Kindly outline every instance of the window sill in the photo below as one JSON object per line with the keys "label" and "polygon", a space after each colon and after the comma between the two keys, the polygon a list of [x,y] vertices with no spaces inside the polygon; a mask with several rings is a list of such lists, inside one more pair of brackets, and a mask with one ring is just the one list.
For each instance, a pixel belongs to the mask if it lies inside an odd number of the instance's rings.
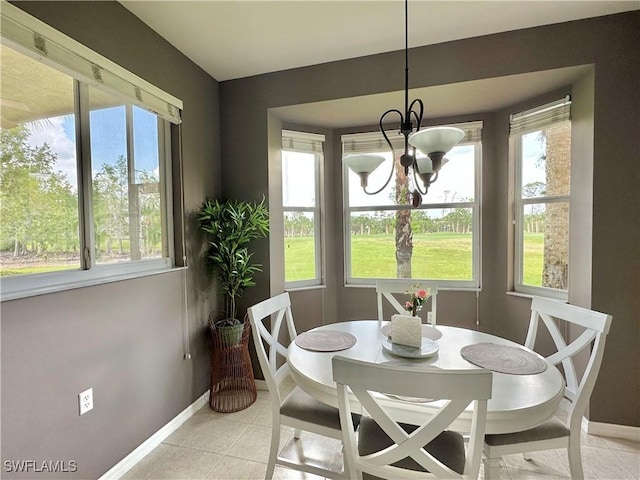
{"label": "window sill", "polygon": [[98,277],[75,280],[50,285],[6,291],[3,287],[0,297],[0,302],[8,301],[48,294],[103,284],[139,278],[149,276],[174,272],[181,270],[185,270],[189,267],[164,267],[157,269],[127,273],[118,275]]}
{"label": "window sill", "polygon": [[285,291],[288,292],[293,292],[304,291],[320,289],[326,289],[326,285],[313,285],[309,286],[289,287],[285,286]]}
{"label": "window sill", "polygon": [[527,293],[512,291],[507,291],[506,294],[510,296],[529,299],[530,300],[537,296],[538,297],[546,298],[559,301],[566,302],[568,301],[567,294],[560,293],[556,295],[549,295],[542,292],[534,294],[532,293]]}
{"label": "window sill", "polygon": [[517,297],[531,299],[535,296],[531,294],[527,294],[519,292],[511,291],[507,291],[506,293],[507,295]]}
{"label": "window sill", "polygon": [[[438,289],[439,292],[444,291],[470,292],[481,292],[483,288],[479,287],[453,286],[440,286],[439,284]],[[375,289],[377,285],[373,284],[367,284],[349,283],[342,285],[346,288],[351,288],[360,289],[364,288],[369,289]]]}

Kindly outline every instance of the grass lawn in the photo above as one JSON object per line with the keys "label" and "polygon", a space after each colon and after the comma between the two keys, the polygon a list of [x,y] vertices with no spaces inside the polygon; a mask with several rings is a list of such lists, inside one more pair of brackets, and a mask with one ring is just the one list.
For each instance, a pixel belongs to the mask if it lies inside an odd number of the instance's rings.
{"label": "grass lawn", "polygon": [[[472,278],[471,265],[471,235],[442,233],[414,235],[413,241],[412,276],[421,278],[468,280]],[[352,236],[352,276],[356,278],[378,277],[383,278],[396,278],[395,241],[393,235],[381,235],[361,236]]]}
{"label": "grass lawn", "polygon": [[79,269],[79,265],[46,265],[44,266],[37,266],[15,267],[11,267],[7,268],[3,267],[0,272],[0,276],[6,276],[21,275],[30,274],[47,273],[65,270]]}
{"label": "grass lawn", "polygon": [[303,237],[291,237],[285,238],[285,277],[286,281],[293,281],[311,279],[315,278],[315,274],[314,237],[309,236]]}
{"label": "grass lawn", "polygon": [[[414,235],[414,247],[412,261],[412,275],[417,278],[467,280],[471,279],[472,248],[471,234],[433,233]],[[381,278],[396,278],[395,245],[393,235],[357,235],[352,237],[352,276],[356,278],[376,277]],[[286,282],[314,278],[314,258],[313,237],[285,237],[285,258]],[[525,284],[541,286],[543,257],[543,234],[525,234]]]}
{"label": "grass lawn", "polygon": [[[412,275],[416,278],[459,280],[470,280],[472,276],[471,266],[472,260],[471,234],[432,233],[414,235],[414,247],[412,261]],[[396,278],[395,244],[394,235],[353,235],[352,240],[352,277],[357,278]],[[314,237],[285,237],[285,275],[286,281],[302,280],[315,278]],[[542,277],[544,238],[542,233],[525,234],[524,247],[525,251],[524,255],[525,267],[524,271],[525,285],[542,286]],[[78,269],[78,263],[72,265],[23,265],[19,266],[3,265],[0,271],[0,276],[47,272],[66,269]]]}
{"label": "grass lawn", "polygon": [[544,233],[531,233],[524,235],[524,270],[523,274],[524,278],[524,284],[534,286],[542,286],[543,259],[544,251]]}

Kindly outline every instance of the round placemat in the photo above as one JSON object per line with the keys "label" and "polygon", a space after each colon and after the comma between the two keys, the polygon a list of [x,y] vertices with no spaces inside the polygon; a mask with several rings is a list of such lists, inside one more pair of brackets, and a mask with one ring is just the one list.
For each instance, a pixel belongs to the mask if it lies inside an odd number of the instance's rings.
{"label": "round placemat", "polygon": [[338,351],[348,349],[356,343],[356,337],[349,333],[340,331],[330,330],[323,330],[321,331],[311,331],[302,333],[296,337],[295,342],[299,347],[308,350],[324,352]]}
{"label": "round placemat", "polygon": [[468,345],[463,347],[460,352],[461,356],[468,361],[478,366],[497,372],[509,374],[526,375],[536,374],[544,372],[547,367],[546,362],[535,354],[521,348],[504,345],[500,345],[486,342]]}

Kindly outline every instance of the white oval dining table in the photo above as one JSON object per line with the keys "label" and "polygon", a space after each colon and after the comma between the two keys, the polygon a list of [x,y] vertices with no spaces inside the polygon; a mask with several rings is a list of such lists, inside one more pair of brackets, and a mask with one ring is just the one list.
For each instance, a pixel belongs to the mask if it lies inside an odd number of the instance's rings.
{"label": "white oval dining table", "polygon": [[[355,345],[340,351],[323,352],[304,349],[292,341],[288,349],[288,362],[294,382],[306,392],[324,403],[337,407],[337,389],[332,377],[332,359],[335,354],[366,361],[380,363],[391,362],[417,368],[429,366],[451,369],[475,369],[480,368],[464,359],[460,353],[461,348],[467,345],[485,342],[523,348],[514,342],[486,333],[450,326],[436,326],[443,336],[438,340],[438,352],[425,358],[413,359],[396,356],[381,347],[385,338],[377,320],[356,320],[325,325],[312,330],[318,332],[331,330],[349,333],[356,337]],[[563,396],[564,381],[559,369],[545,360],[548,366],[543,373],[521,375],[493,372],[492,398],[488,402],[486,433],[491,434],[516,432],[537,426],[553,416]],[[399,399],[384,395],[384,404],[397,420],[408,423],[419,423],[437,402],[426,399]],[[463,414],[451,427],[461,432],[470,432],[471,413],[469,409],[469,415]],[[362,411],[354,397],[352,405],[353,411]]]}

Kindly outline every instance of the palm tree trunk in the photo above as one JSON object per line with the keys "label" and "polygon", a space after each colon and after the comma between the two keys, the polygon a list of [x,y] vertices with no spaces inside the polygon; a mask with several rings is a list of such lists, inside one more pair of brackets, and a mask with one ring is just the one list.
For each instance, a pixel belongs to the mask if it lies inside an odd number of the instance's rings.
{"label": "palm tree trunk", "polygon": [[[545,216],[543,269],[543,286],[558,289],[567,289],[568,265],[569,206],[565,203],[550,203],[546,205]],[[560,195],[565,194],[570,190],[567,184],[569,180],[570,158],[570,125],[567,121],[547,128],[546,133],[547,154],[546,159],[546,178],[548,195]]]}
{"label": "palm tree trunk", "polygon": [[[395,238],[397,273],[397,278],[412,278],[411,263],[413,249],[411,219],[411,210],[400,210],[396,212]],[[395,189],[395,199],[397,204],[407,204],[408,178],[404,171],[404,167],[400,163],[400,157],[397,155],[395,159],[396,176]]]}

